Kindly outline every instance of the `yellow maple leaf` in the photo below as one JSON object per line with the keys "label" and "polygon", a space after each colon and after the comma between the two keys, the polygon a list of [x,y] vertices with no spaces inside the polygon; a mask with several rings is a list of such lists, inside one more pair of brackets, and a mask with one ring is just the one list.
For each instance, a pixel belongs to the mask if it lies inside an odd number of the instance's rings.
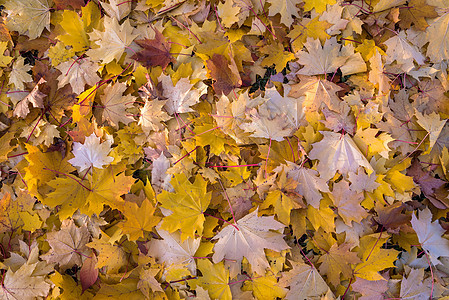
{"label": "yellow maple leaf", "polygon": [[337,286],[341,282],[340,278],[342,274],[344,280],[352,277],[352,271],[351,264],[355,264],[361,262],[356,253],[350,251],[351,244],[347,243],[340,244],[342,245],[333,244],[329,251],[325,253],[319,258],[318,262],[322,264],[319,267],[320,274],[324,274],[327,275],[329,281],[332,285]]}
{"label": "yellow maple leaf", "polygon": [[232,26],[235,23],[239,21],[239,17],[240,7],[236,6],[233,6],[233,1],[225,1],[224,3],[220,2],[218,4],[218,16],[222,17],[221,18],[221,21],[223,26],[228,28]]}
{"label": "yellow maple leaf", "polygon": [[[286,172],[282,172],[275,186],[273,186],[273,190],[269,192],[264,201],[259,207],[261,210],[266,209],[272,206],[279,220],[286,225],[290,223],[290,214],[293,209],[300,208],[304,206],[302,202],[301,198],[297,197],[293,192],[297,184],[293,179],[286,177]],[[289,190],[292,193],[288,193]]]}
{"label": "yellow maple leaf", "polygon": [[0,67],[5,67],[11,62],[13,58],[9,56],[5,56],[4,53],[8,45],[8,42],[0,42]]}
{"label": "yellow maple leaf", "polygon": [[[100,288],[96,294],[96,299],[125,299],[134,300],[145,299],[145,297],[138,287],[139,279],[131,278],[125,278],[118,283],[112,284],[102,283]],[[152,296],[154,300],[163,300],[167,298],[162,296],[158,293],[154,293]],[[173,299],[180,299],[178,295],[178,298],[170,298]]]}
{"label": "yellow maple leaf", "polygon": [[196,134],[194,138],[198,146],[205,146],[210,145],[210,152],[218,156],[223,152],[225,152],[225,146],[230,144],[231,145],[235,144],[235,142],[225,135],[214,126],[214,124],[205,124],[196,126],[194,131]]}
{"label": "yellow maple leaf", "polygon": [[375,41],[370,39],[364,39],[361,44],[356,47],[355,50],[360,53],[365,61],[367,61],[375,54],[375,50],[376,50],[382,55],[386,55],[386,54],[383,50],[376,46]]}
{"label": "yellow maple leaf", "polygon": [[70,60],[75,54],[75,50],[74,52],[73,48],[67,49],[65,44],[61,42],[58,42],[54,45],[50,46],[49,50],[48,51],[48,56],[51,60],[51,64],[54,68],[63,62]]}
{"label": "yellow maple leaf", "polygon": [[326,32],[326,29],[330,28],[331,24],[326,21],[319,21],[320,15],[314,18],[303,24],[293,25],[293,29],[286,36],[291,38],[291,43],[294,51],[296,52],[301,50],[308,37],[315,39],[319,39],[322,44],[331,36]]}
{"label": "yellow maple leaf", "polygon": [[[122,243],[114,243],[114,237],[109,237],[103,233],[100,239],[94,238],[92,242],[86,244],[86,246],[94,249],[99,252],[96,268],[101,268],[107,266],[107,274],[112,274],[116,273],[123,267],[127,264],[128,258],[128,253],[133,247],[130,245],[134,244],[126,240]],[[135,249],[136,253],[139,250]]]}
{"label": "yellow maple leaf", "polygon": [[26,143],[26,147],[28,154],[24,157],[29,163],[28,167],[25,168],[24,180],[27,182],[28,188],[31,194],[41,200],[43,194],[45,194],[48,189],[47,183],[58,176],[62,173],[68,174],[76,169],[67,161],[72,155],[63,158],[61,153],[59,151],[47,152],[43,152],[37,147]]}
{"label": "yellow maple leaf", "polygon": [[18,201],[11,200],[11,193],[5,192],[0,202],[0,229],[3,232],[16,230],[18,228],[23,224],[18,211]]}
{"label": "yellow maple leaf", "polygon": [[124,201],[122,200],[121,195],[128,193],[132,184],[133,184],[135,180],[132,176],[127,176],[122,172],[118,175],[114,175],[123,170],[123,166],[111,166],[101,170],[94,169],[93,175],[88,174],[88,180],[90,183],[90,189],[86,201],[89,205],[89,215],[94,213],[99,215],[103,209],[104,204],[111,206],[113,208],[122,209]]}
{"label": "yellow maple leaf", "polygon": [[270,275],[252,278],[251,280],[245,281],[244,285],[242,289],[244,291],[252,291],[256,299],[264,299],[268,300],[272,299],[274,300],[278,298],[282,298],[286,295],[288,290],[278,285],[276,277],[272,274]]}
{"label": "yellow maple leaf", "polygon": [[317,230],[321,228],[328,232],[333,232],[335,229],[334,219],[335,221],[336,214],[329,206],[331,203],[330,197],[326,195],[321,201],[319,210],[315,208],[311,205],[308,205],[307,210],[307,218],[310,222],[314,229]]}
{"label": "yellow maple leaf", "polygon": [[79,178],[73,175],[69,175],[63,178],[58,178],[51,181],[47,184],[54,189],[43,199],[43,203],[51,207],[61,205],[59,213],[61,219],[71,216],[78,208],[83,213],[89,215],[95,214],[99,215],[103,209],[103,205],[108,205],[114,208],[122,209],[124,202],[120,196],[128,192],[131,186],[135,182],[134,178],[127,176],[123,173],[114,175],[122,171],[120,166],[111,166],[105,169],[93,169],[93,175],[89,174],[85,179]]}
{"label": "yellow maple leaf", "polygon": [[181,230],[181,240],[183,241],[188,237],[195,238],[195,233],[200,236],[203,231],[203,225],[205,218],[203,214],[209,205],[211,198],[211,193],[207,191],[207,182],[199,175],[197,175],[193,184],[190,182],[184,173],[174,175],[174,176],[170,182],[176,192],[170,193],[164,190],[162,192],[158,197],[158,201],[162,203],[162,207],[174,212],[163,219],[161,228],[170,232]]}
{"label": "yellow maple leaf", "polygon": [[[362,246],[359,251],[362,255],[362,262],[356,265],[354,269],[354,274],[356,277],[372,281],[377,280],[386,280],[378,273],[386,268],[395,267],[394,263],[399,253],[399,251],[392,249],[381,249],[383,243],[381,240],[380,242],[368,243],[364,244],[362,239],[366,237],[362,237],[361,242]],[[375,234],[377,235],[376,240],[379,234]]]}
{"label": "yellow maple leaf", "polygon": [[296,59],[293,53],[284,50],[284,46],[278,42],[274,42],[265,46],[260,49],[261,53],[269,55],[263,59],[261,65],[263,66],[270,67],[274,64],[277,73],[281,72],[289,61]]}
{"label": "yellow maple leaf", "polygon": [[[78,51],[87,50],[90,43],[83,20],[79,16],[75,11],[68,10],[64,10],[60,24],[65,33],[56,37],[67,46],[72,46],[72,48],[75,52]],[[87,6],[93,7],[98,9],[96,5],[93,3]],[[98,18],[99,16],[99,12],[98,10]]]}
{"label": "yellow maple leaf", "polygon": [[388,147],[388,143],[394,140],[390,135],[386,133],[382,133],[378,134],[379,130],[372,128],[367,128],[363,130],[359,127],[356,133],[353,138],[359,149],[364,153],[369,161],[373,155],[379,155],[385,158],[388,158],[388,154],[391,149]]}
{"label": "yellow maple leaf", "polygon": [[196,280],[194,283],[199,285],[208,291],[210,297],[213,299],[231,300],[232,296],[230,287],[229,282],[229,270],[227,270],[222,262],[215,264],[206,259],[202,259],[198,261],[198,268],[201,272],[203,276]]}
{"label": "yellow maple leaf", "polygon": [[[83,291],[81,285],[74,280],[70,275],[62,275],[58,272],[56,272],[50,276],[50,279],[55,286],[60,289],[58,293],[62,299],[70,299],[87,300],[92,298],[94,296],[88,291]],[[54,296],[55,294],[51,295]]]}
{"label": "yellow maple leaf", "polygon": [[72,114],[73,119],[75,122],[79,122],[86,117],[90,116],[92,112],[92,104],[96,94],[97,88],[97,86],[92,86],[92,87],[80,94],[78,97],[79,100],[78,103],[74,104],[72,108],[73,113]]}
{"label": "yellow maple leaf", "polygon": [[336,4],[336,0],[305,0],[304,10],[307,11],[311,11],[309,10],[315,9],[316,13],[320,14],[326,11],[326,5],[332,5]]}
{"label": "yellow maple leaf", "polygon": [[61,220],[71,217],[76,210],[79,209],[81,213],[88,213],[88,208],[86,204],[86,198],[88,194],[88,190],[70,178],[61,178],[57,178],[47,183],[49,186],[54,189],[52,192],[48,193],[46,197],[42,200],[42,203],[50,207],[55,207],[61,204],[60,210],[57,212]]}
{"label": "yellow maple leaf", "polygon": [[124,234],[128,235],[128,239],[131,241],[135,241],[141,237],[144,237],[144,231],[151,231],[159,222],[161,218],[157,216],[154,216],[155,209],[152,205],[148,199],[145,199],[140,207],[136,203],[132,202],[125,202],[123,212],[127,221],[119,223],[119,227]]}

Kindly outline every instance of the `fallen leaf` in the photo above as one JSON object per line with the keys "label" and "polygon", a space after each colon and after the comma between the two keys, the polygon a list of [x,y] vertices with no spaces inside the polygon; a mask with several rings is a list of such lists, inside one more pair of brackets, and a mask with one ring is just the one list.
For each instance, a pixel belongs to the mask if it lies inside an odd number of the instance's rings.
{"label": "fallen leaf", "polygon": [[211,59],[206,61],[206,65],[209,71],[211,76],[215,81],[213,85],[215,91],[218,95],[222,94],[227,95],[235,88],[240,87],[242,81],[239,74],[235,63],[230,65],[227,60],[223,55],[214,54]]}
{"label": "fallen leaf", "polygon": [[317,269],[313,266],[302,263],[291,261],[293,269],[283,275],[279,282],[280,285],[283,286],[290,287],[289,291],[286,296],[286,299],[311,299],[322,296],[326,292],[330,289],[321,276]]}
{"label": "fallen leaf", "polygon": [[136,40],[135,42],[143,49],[133,55],[131,58],[142,63],[147,68],[151,67],[160,66],[164,69],[168,66],[169,63],[173,63],[176,61],[173,57],[170,52],[170,44],[166,40],[164,36],[156,29],[154,29],[155,35],[155,39],[150,39]]}
{"label": "fallen leaf", "polygon": [[430,261],[433,265],[438,265],[442,263],[438,259],[438,257],[445,256],[445,257],[449,256],[449,241],[441,236],[445,231],[441,226],[437,220],[432,223],[432,214],[428,208],[424,208],[426,209],[420,211],[419,218],[414,214],[412,215],[411,224],[417,235],[422,248],[424,249],[429,257]]}
{"label": "fallen leaf", "polygon": [[94,167],[102,170],[104,165],[109,165],[115,158],[108,156],[111,150],[111,146],[112,142],[110,139],[105,141],[101,143],[99,138],[93,132],[89,137],[86,137],[84,143],[74,142],[73,149],[73,153],[75,157],[68,161],[74,166],[79,167],[80,172]]}
{"label": "fallen leaf", "polygon": [[82,266],[80,270],[80,279],[82,287],[83,292],[89,288],[97,281],[99,272],[97,268],[95,267],[98,261],[94,252],[91,252],[90,256],[85,259]]}
{"label": "fallen leaf", "polygon": [[346,134],[341,134],[324,131],[326,132],[321,132],[324,136],[322,140],[316,143],[312,144],[313,148],[309,154],[309,159],[318,159],[319,161],[317,168],[321,178],[328,180],[334,176],[337,171],[346,176],[350,172],[357,172],[359,166],[363,166],[368,170],[373,170],[373,169],[365,157],[360,151],[350,136]]}
{"label": "fallen leaf", "polygon": [[158,196],[158,201],[162,204],[162,208],[167,209],[172,212],[167,215],[164,219],[161,228],[172,233],[181,228],[181,240],[183,241],[188,237],[194,238],[195,234],[202,234],[203,228],[203,224],[205,220],[204,213],[207,209],[211,200],[211,193],[206,191],[207,187],[207,182],[199,175],[197,175],[193,184],[188,181],[187,177],[183,174],[177,174],[170,182],[174,189],[174,193],[171,193],[164,190]]}
{"label": "fallen leaf", "polygon": [[162,240],[153,239],[147,244],[149,255],[156,258],[158,262],[162,263],[169,267],[173,265],[183,265],[189,270],[192,275],[196,275],[197,266],[196,265],[194,256],[199,246],[201,241],[199,238],[193,239],[189,238],[183,241],[181,239],[181,235],[177,232],[171,233],[157,227],[157,231]]}
{"label": "fallen leaf", "polygon": [[230,270],[230,277],[233,278],[239,274],[241,263],[244,257],[248,260],[254,272],[265,275],[265,271],[269,266],[265,256],[264,249],[269,249],[277,251],[281,251],[290,248],[282,238],[282,234],[276,231],[285,227],[282,223],[275,221],[273,217],[257,217],[257,209],[232,225],[228,225],[213,238],[218,240],[214,247],[214,254],[212,258],[214,263],[219,262],[226,258],[225,264]]}
{"label": "fallen leaf", "polygon": [[39,91],[39,85],[44,83],[47,81],[44,79],[42,77],[30,93],[17,104],[13,112],[13,115],[18,117],[25,118],[28,114],[30,111],[28,106],[31,104],[36,108],[42,108],[44,107],[43,100],[47,95]]}
{"label": "fallen leaf", "polygon": [[69,269],[75,265],[79,266],[83,265],[82,260],[82,255],[88,255],[88,249],[85,244],[89,242],[90,235],[86,227],[77,227],[71,219],[67,219],[62,222],[60,230],[51,232],[47,234],[47,240],[51,247],[51,250],[46,254],[40,257],[50,263],[58,263],[60,268],[64,270]]}
{"label": "fallen leaf", "polygon": [[346,180],[342,180],[334,185],[332,193],[334,201],[334,203],[338,210],[338,213],[342,218],[347,225],[351,225],[352,221],[359,223],[366,217],[369,215],[364,208],[360,204],[364,199],[363,193],[358,193],[354,192],[349,189],[349,184]]}

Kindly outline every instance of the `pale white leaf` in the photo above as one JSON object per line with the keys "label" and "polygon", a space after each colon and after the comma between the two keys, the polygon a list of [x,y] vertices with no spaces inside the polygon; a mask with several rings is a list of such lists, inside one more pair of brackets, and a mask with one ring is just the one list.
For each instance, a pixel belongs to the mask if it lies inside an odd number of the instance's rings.
{"label": "pale white leaf", "polygon": [[182,77],[174,86],[171,77],[163,74],[157,80],[162,84],[163,90],[163,95],[167,100],[165,107],[169,115],[172,115],[176,113],[182,113],[191,112],[194,110],[189,106],[191,106],[199,102],[201,95],[206,91],[203,89],[199,90],[194,88],[188,78]]}
{"label": "pale white leaf", "polygon": [[298,299],[321,299],[321,296],[326,293],[329,289],[329,287],[323,279],[319,273],[317,269],[312,266],[303,263],[293,262],[292,261],[293,269],[288,272],[284,272],[279,282],[280,286],[285,286],[291,287],[285,298],[289,300]]}
{"label": "pale white leaf", "polygon": [[152,239],[149,244],[148,254],[158,260],[158,262],[163,263],[167,266],[181,264],[186,265],[192,275],[196,275],[196,265],[194,256],[201,242],[201,238],[194,239],[188,238],[183,242],[181,242],[180,232],[170,233],[157,227],[156,229],[158,233],[163,239],[163,240]]}
{"label": "pale white leaf", "polygon": [[286,119],[291,125],[294,128],[299,128],[302,122],[305,122],[305,108],[303,108],[303,104],[305,97],[292,97],[288,96],[291,89],[291,85],[283,84],[283,96],[279,93],[275,87],[270,88],[265,90],[265,96],[268,100],[264,103],[268,108],[269,111],[282,115],[285,115]]}
{"label": "pale white leaf", "polygon": [[426,251],[429,257],[432,264],[435,265],[442,264],[437,258],[441,256],[449,257],[449,241],[441,236],[446,232],[441,226],[437,220],[432,223],[432,213],[427,207],[419,212],[419,217],[418,219],[414,213],[412,216],[411,224],[417,235],[422,248]]}
{"label": "pale white leaf", "polygon": [[90,136],[85,138],[84,144],[77,142],[73,142],[73,153],[75,157],[69,160],[72,165],[80,168],[80,172],[81,172],[91,167],[102,169],[104,165],[110,164],[115,158],[108,156],[109,152],[111,151],[111,147],[113,140],[109,139],[100,144],[100,138],[93,133]]}
{"label": "pale white leaf", "polygon": [[314,207],[314,208],[319,209],[320,201],[322,198],[321,192],[330,192],[327,184],[325,180],[319,177],[318,172],[312,169],[308,169],[292,163],[288,162],[289,166],[292,167],[287,174],[288,177],[293,179],[299,183],[296,188],[296,192],[301,195],[306,199],[307,203]]}
{"label": "pale white leaf", "polygon": [[45,281],[45,276],[34,276],[34,272],[39,263],[33,264],[24,264],[15,272],[9,269],[6,273],[0,291],[0,299],[4,299],[8,300],[10,299],[31,300],[47,297],[50,289],[50,284]]}
{"label": "pale white leaf", "polygon": [[91,49],[86,52],[86,55],[94,61],[101,61],[104,65],[115,59],[118,61],[126,49],[138,35],[133,33],[134,29],[130,24],[129,19],[125,20],[120,26],[118,20],[114,18],[104,17],[104,25],[105,31],[101,32],[97,30],[89,34],[91,40],[95,40],[95,43],[100,47]]}
{"label": "pale white leaf", "polygon": [[166,104],[166,100],[161,101],[155,100],[146,100],[144,107],[140,111],[140,115],[138,125],[141,125],[144,132],[149,133],[152,131],[158,131],[162,130],[165,126],[161,123],[170,119],[170,118],[166,112],[161,108]]}
{"label": "pale white leaf", "polygon": [[107,86],[104,91],[104,94],[101,98],[101,103],[103,104],[102,121],[109,121],[110,125],[118,129],[119,121],[127,125],[135,119],[127,113],[126,109],[132,107],[136,97],[129,95],[123,95],[127,87],[125,83],[118,82],[114,84]]}
{"label": "pale white leaf", "polygon": [[81,59],[74,63],[73,61],[67,61],[60,64],[56,67],[62,74],[58,78],[58,87],[61,88],[65,86],[66,84],[70,84],[74,93],[78,94],[82,93],[85,89],[85,85],[93,86],[102,79],[97,75],[97,70],[99,69],[99,65],[86,59]]}
{"label": "pale white leaf", "polygon": [[291,136],[293,129],[292,125],[285,121],[285,113],[280,115],[272,113],[269,111],[267,106],[261,105],[256,109],[254,108],[249,110],[247,114],[248,119],[252,121],[248,123],[242,123],[239,127],[245,131],[252,133],[251,137],[257,137],[269,139],[281,142],[285,136]]}
{"label": "pale white leaf", "polygon": [[401,283],[401,287],[400,298],[404,300],[425,300],[430,299],[431,291],[430,286],[426,286],[424,279],[424,269],[411,269],[407,277],[404,276]]}
{"label": "pale white leaf", "polygon": [[386,63],[389,64],[396,60],[396,62],[401,66],[399,66],[402,71],[407,72],[411,71],[414,67],[413,61],[416,61],[418,65],[423,65],[425,58],[419,51],[417,47],[409,43],[404,30],[395,35],[383,43],[388,47],[386,52],[387,56]]}
{"label": "pale white leaf", "polygon": [[333,38],[326,40],[324,45],[322,47],[319,39],[308,38],[306,43],[304,45],[308,51],[300,51],[294,55],[298,58],[297,62],[302,65],[304,65],[304,68],[298,71],[297,74],[310,75],[317,75],[331,73],[335,72],[339,67],[343,66],[347,58],[339,56],[340,49],[341,45],[337,41],[335,37],[331,37]]}
{"label": "pale white leaf", "polygon": [[14,63],[12,67],[12,69],[9,75],[9,80],[8,84],[13,84],[16,90],[24,90],[25,88],[25,84],[23,83],[31,82],[33,81],[32,77],[30,74],[26,73],[31,70],[32,66],[27,64],[26,66],[24,63],[24,58],[20,56],[19,56]]}
{"label": "pale white leaf", "polygon": [[366,159],[350,136],[346,134],[342,134],[326,131],[320,131],[324,136],[322,140],[316,143],[312,144],[313,148],[309,154],[309,159],[318,159],[319,161],[317,168],[321,178],[328,180],[332,178],[337,171],[346,176],[350,172],[356,172],[360,165],[370,170],[374,170]]}
{"label": "pale white leaf", "polygon": [[274,220],[274,216],[266,217],[257,217],[258,209],[239,220],[234,225],[228,225],[221,230],[217,235],[212,238],[219,241],[214,245],[214,254],[212,258],[215,264],[226,258],[225,264],[230,270],[230,277],[233,278],[239,274],[243,257],[245,257],[251,265],[253,271],[260,275],[264,274],[269,265],[265,255],[264,249],[269,249],[280,252],[289,248],[283,238],[283,235],[277,231],[284,229],[284,225],[278,221]]}
{"label": "pale white leaf", "polygon": [[170,166],[170,162],[162,152],[159,157],[153,161],[151,173],[151,184],[156,194],[160,193],[164,190],[171,192],[175,191],[174,190],[170,183],[171,178],[171,174],[167,173],[167,171]]}

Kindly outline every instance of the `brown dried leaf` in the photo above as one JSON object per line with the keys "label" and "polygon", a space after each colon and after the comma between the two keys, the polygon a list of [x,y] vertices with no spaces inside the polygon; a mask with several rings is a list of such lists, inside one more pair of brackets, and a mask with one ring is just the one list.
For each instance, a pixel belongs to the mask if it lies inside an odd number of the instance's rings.
{"label": "brown dried leaf", "polygon": [[60,231],[54,231],[47,234],[47,240],[51,247],[51,250],[46,254],[40,257],[50,263],[58,263],[61,269],[66,269],[70,268],[75,265],[82,266],[82,258],[81,254],[87,254],[88,252],[86,245],[89,241],[90,235],[86,227],[77,227],[73,220],[67,219],[63,221]]}
{"label": "brown dried leaf", "polygon": [[176,61],[173,57],[170,52],[170,44],[166,40],[164,36],[156,29],[154,29],[155,33],[155,39],[150,39],[134,40],[138,45],[144,49],[141,50],[132,56],[131,58],[142,63],[142,65],[148,68],[150,67],[161,66],[164,70],[170,62],[174,63]]}
{"label": "brown dried leaf", "polygon": [[234,88],[238,87],[243,83],[238,72],[237,67],[233,64],[229,65],[227,60],[224,55],[214,54],[212,58],[206,61],[207,68],[209,69],[211,77],[216,81],[212,84],[214,89],[217,94],[223,94],[228,95]]}
{"label": "brown dried leaf", "polygon": [[17,117],[23,118],[27,116],[30,111],[28,106],[30,103],[36,108],[42,108],[44,107],[43,102],[43,100],[47,95],[39,91],[39,85],[44,83],[47,81],[43,78],[41,78],[31,92],[23,99],[18,103],[13,112],[13,115]]}

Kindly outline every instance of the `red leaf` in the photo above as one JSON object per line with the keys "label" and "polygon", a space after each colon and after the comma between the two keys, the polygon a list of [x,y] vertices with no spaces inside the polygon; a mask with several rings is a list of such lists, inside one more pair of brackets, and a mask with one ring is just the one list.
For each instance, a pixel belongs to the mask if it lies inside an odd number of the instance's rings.
{"label": "red leaf", "polygon": [[81,7],[85,6],[85,4],[84,0],[69,0],[71,1],[65,0],[54,0],[55,5],[57,10],[60,10],[69,9],[69,7],[72,7],[74,9],[81,9]]}
{"label": "red leaf", "polygon": [[80,279],[82,287],[83,292],[90,287],[97,281],[98,275],[98,269],[95,267],[98,260],[94,252],[93,251],[90,257],[86,258],[80,271]]}
{"label": "red leaf", "polygon": [[170,53],[170,46],[163,35],[156,29],[154,29],[156,34],[154,39],[149,39],[137,40],[135,41],[138,45],[144,49],[134,54],[131,58],[142,63],[143,66],[148,67],[161,66],[164,70],[170,62],[176,62]]}
{"label": "red leaf", "polygon": [[214,54],[212,59],[206,61],[207,67],[209,69],[211,77],[216,81],[212,84],[214,89],[217,94],[223,94],[227,95],[235,88],[241,86],[242,81],[236,66],[235,63],[230,65],[228,63],[227,59],[222,55]]}
{"label": "red leaf", "polygon": [[414,182],[418,184],[425,195],[432,195],[434,192],[445,184],[443,180],[433,177],[430,173],[423,170],[419,161],[414,159],[411,166],[407,171],[407,176],[413,176]]}

